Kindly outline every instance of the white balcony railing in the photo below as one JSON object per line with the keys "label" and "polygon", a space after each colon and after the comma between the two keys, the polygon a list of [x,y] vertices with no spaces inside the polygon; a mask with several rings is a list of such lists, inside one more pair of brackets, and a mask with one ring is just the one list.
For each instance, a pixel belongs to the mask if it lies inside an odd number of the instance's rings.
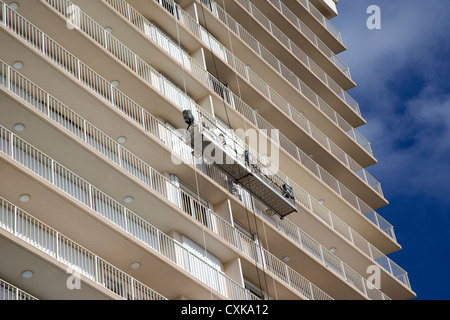
{"label": "white balcony railing", "polygon": [[[333,51],[308,28],[282,1],[278,0],[267,0],[272,3],[277,10],[282,14],[299,30],[303,33],[321,50],[329,57],[335,55]],[[339,40],[339,42],[343,43],[341,35],[337,28],[332,25],[331,22],[322,15],[318,9],[307,0],[297,0],[318,20]]]}
{"label": "white balcony railing", "polygon": [[[167,300],[166,298],[139,281],[130,276],[58,232],[6,200],[0,197],[0,227],[26,242],[80,274],[88,278],[101,286],[125,299],[134,300]],[[1,133],[0,144],[3,150],[5,141],[4,131],[0,129]],[[28,299],[32,296],[20,294]],[[36,165],[39,159],[33,159]],[[20,161],[26,161],[24,156]],[[2,290],[0,285],[0,298]],[[28,157],[33,157],[30,153]]]}
{"label": "white balcony railing", "polygon": [[[38,300],[37,298],[20,289],[5,281],[1,279],[0,280],[0,301],[9,300]],[[2,209],[0,206],[0,211],[1,213]],[[1,202],[1,197],[0,199],[0,204]],[[1,214],[0,217],[1,219]],[[0,226],[1,228],[1,223]]]}
{"label": "white balcony railing", "polygon": [[[264,249],[255,245],[253,241],[235,229],[199,202],[177,187],[135,156],[64,105],[14,70],[2,63],[1,84],[5,85],[3,79],[7,79],[11,83],[5,86],[17,95],[97,150],[160,194],[165,194],[160,191],[160,185],[170,185],[173,190],[166,193],[165,197],[229,242],[242,250],[242,246],[229,239],[239,239],[247,243],[246,248],[251,248],[250,253],[246,253],[250,258],[261,261],[259,252],[263,252],[264,261],[277,261],[283,265],[283,271],[287,267]],[[310,252],[319,252],[318,258],[326,265],[330,264],[330,260],[334,259],[341,268],[340,276],[347,280],[350,274],[352,279],[351,283],[362,284],[361,292],[367,292],[363,278],[352,270],[337,258],[332,255],[325,257],[323,251],[328,254],[327,250],[287,219],[276,222],[288,236]],[[154,136],[167,145],[188,163],[196,165],[190,146],[186,145],[183,140],[150,114],[143,112],[146,132],[150,132]],[[231,186],[227,178],[213,166],[209,165],[203,167],[203,171],[222,186],[229,190]],[[391,271],[403,271],[397,278],[403,278],[407,281],[407,275],[404,271],[388,259],[366,241],[368,252],[376,255],[378,261],[384,262],[383,257],[387,259],[387,265]],[[350,234],[350,239],[355,239],[359,242],[366,240],[354,232]],[[308,204],[318,203],[316,200],[309,198]],[[194,214],[192,209],[199,210],[201,214]],[[334,220],[333,224],[339,226],[339,220]],[[217,230],[228,230],[225,235]],[[306,242],[314,245],[305,246]],[[270,270],[269,265],[263,265]],[[216,229],[217,224],[221,227]],[[154,181],[164,181],[159,183]],[[291,272],[295,277],[295,272]]]}
{"label": "white balcony railing", "polygon": [[[252,16],[289,51],[299,60],[329,88],[354,110],[359,113],[356,101],[340,86],[320,67],[306,54],[285,34],[276,26],[256,7],[248,0],[237,0],[246,11]],[[230,26],[234,26],[240,29],[238,36],[252,48],[258,48],[258,51],[254,51],[258,54],[298,90],[302,93],[306,85],[300,85],[302,82],[288,67],[283,64],[268,50],[264,47],[250,34],[240,25],[232,21],[228,14],[225,21]],[[350,127],[355,131],[354,134],[358,135],[358,139],[362,139],[360,143],[368,152],[372,154],[370,147],[370,143],[358,132],[353,128],[338,114],[334,112],[336,118],[339,118],[338,122],[343,123],[346,127]],[[321,101],[322,107],[333,111],[328,105]],[[350,78],[350,72],[347,67],[343,72]]]}
{"label": "white balcony railing", "polygon": [[[221,21],[257,54],[298,90],[314,104],[326,104],[323,100],[285,65],[277,58],[243,27],[235,20],[221,7],[212,0],[201,0],[201,2]],[[248,0],[237,0],[244,9],[267,28],[268,32],[272,34],[285,45],[286,48],[294,55],[331,90],[345,103],[358,114],[361,115],[358,103],[330,77],[312,60],[280,30],[274,25],[270,21],[267,17]],[[320,99],[320,103],[315,102]]]}
{"label": "white balcony railing", "polygon": [[[308,0],[295,0],[300,3],[329,31],[339,42],[343,43],[343,41],[341,35],[339,31],[316,7]],[[285,4],[280,4],[280,9],[282,9],[285,7],[281,7]]]}
{"label": "white balcony railing", "polygon": [[[145,117],[149,115],[144,109],[136,104],[95,72],[62,48],[44,34],[40,37],[35,37],[31,36],[32,39],[43,39],[42,42],[47,41],[47,45],[44,44],[43,47],[52,49],[48,56],[81,81],[102,97],[108,102],[112,104],[148,131],[149,131],[147,120]],[[309,210],[319,216],[320,215],[311,203],[314,203],[316,207],[321,208],[321,212],[327,212],[326,216],[330,217],[324,220],[327,224],[333,227],[332,217],[337,218],[328,210],[311,197],[297,185],[293,184],[294,190],[297,200],[302,199],[304,200],[300,203]],[[164,94],[171,93],[175,93],[182,94],[180,90],[173,87],[165,78],[159,79],[155,77],[157,80],[153,85],[163,83],[162,88],[168,88],[171,90],[162,90]],[[167,96],[182,109],[191,105],[183,104],[187,101],[175,96]],[[9,72],[3,72],[5,85],[9,88],[11,88]],[[382,228],[380,222],[384,221],[378,218],[373,222]],[[351,234],[346,231],[342,235],[346,236],[350,235],[349,241],[353,241]],[[373,260],[377,258],[377,255],[372,255]],[[149,76],[149,70],[143,70]],[[27,30],[33,30],[28,25]],[[392,226],[385,231],[392,230]],[[374,217],[379,217],[376,213]],[[347,230],[352,230],[347,226]],[[365,248],[361,249],[366,252]],[[74,66],[78,66],[74,70]]]}
{"label": "white balcony railing", "polygon": [[[297,29],[301,33],[311,41],[311,43],[324,53],[331,61],[333,63],[345,74],[351,79],[351,75],[348,66],[321,40],[317,37],[315,33],[310,30],[286,5],[279,0],[269,0],[270,3]],[[211,0],[199,0],[203,3],[216,14],[217,5]],[[327,19],[324,19],[329,23],[323,25],[331,25],[332,27],[326,29],[334,29],[333,33],[337,35],[337,39],[342,43],[340,34],[338,30],[332,26]],[[253,10],[257,8],[252,5]],[[242,4],[244,3],[240,0],[238,0]],[[317,10],[313,5],[312,8]],[[249,11],[252,13],[252,10]]]}
{"label": "white balcony railing", "polygon": [[[289,39],[285,33],[284,33],[269,19],[252,3],[248,0],[237,0],[247,11],[252,16],[258,21],[276,38],[286,46],[286,48],[303,61],[308,60],[303,57],[304,53],[294,42]],[[350,70],[337,56],[333,55],[329,57],[339,68],[347,77],[351,79]],[[279,11],[280,7],[275,6]],[[297,21],[296,16],[293,20]],[[307,30],[306,25],[303,29]],[[303,24],[300,20],[299,24]],[[292,21],[292,19],[289,19],[287,14],[287,18]],[[307,33],[312,35],[312,32]],[[309,61],[312,62],[310,58]],[[281,5],[284,7],[284,4]]]}

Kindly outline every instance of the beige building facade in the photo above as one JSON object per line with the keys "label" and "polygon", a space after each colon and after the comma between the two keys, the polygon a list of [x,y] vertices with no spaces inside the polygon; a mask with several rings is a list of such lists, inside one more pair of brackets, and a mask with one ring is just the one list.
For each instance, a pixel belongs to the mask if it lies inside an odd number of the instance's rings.
{"label": "beige building facade", "polygon": [[0,0],[0,300],[252,300],[401,300],[415,298],[406,271],[387,255],[401,249],[392,225],[375,211],[388,204],[379,182],[366,169],[377,163],[368,140],[356,129],[366,123],[358,104],[346,91],[356,86],[349,69],[337,55],[347,49],[339,32],[330,20],[339,13],[337,0]]}

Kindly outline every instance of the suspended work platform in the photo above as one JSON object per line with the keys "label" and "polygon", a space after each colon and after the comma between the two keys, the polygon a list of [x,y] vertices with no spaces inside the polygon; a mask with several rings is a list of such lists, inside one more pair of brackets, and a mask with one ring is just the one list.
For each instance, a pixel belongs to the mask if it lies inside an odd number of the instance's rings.
{"label": "suspended work platform", "polygon": [[257,154],[248,150],[238,142],[237,138],[230,132],[217,126],[214,120],[210,120],[202,117],[202,121],[195,121],[192,117],[190,122],[186,121],[189,124],[188,131],[192,148],[205,159],[212,162],[244,188],[264,203],[272,210],[282,218],[292,213],[297,211],[295,200],[292,189],[280,176],[259,160]]}

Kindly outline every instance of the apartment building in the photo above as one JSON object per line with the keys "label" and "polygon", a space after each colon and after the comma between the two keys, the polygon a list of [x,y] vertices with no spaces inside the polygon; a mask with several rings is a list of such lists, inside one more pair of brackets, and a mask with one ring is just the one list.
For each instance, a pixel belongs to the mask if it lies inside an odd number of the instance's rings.
{"label": "apartment building", "polygon": [[401,249],[392,225],[375,211],[388,204],[379,182],[365,170],[377,162],[369,143],[356,129],[366,123],[357,102],[346,91],[355,86],[349,68],[337,55],[346,49],[339,32],[329,20],[338,14],[335,0],[0,0],[0,299],[187,300],[373,300],[410,299],[415,297],[406,271],[387,256]]}

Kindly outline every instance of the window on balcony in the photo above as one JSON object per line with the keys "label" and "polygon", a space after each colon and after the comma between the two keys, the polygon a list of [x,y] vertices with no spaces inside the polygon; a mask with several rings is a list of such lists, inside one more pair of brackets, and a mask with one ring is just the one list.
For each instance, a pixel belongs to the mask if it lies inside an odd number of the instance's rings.
{"label": "window on balcony", "polygon": [[172,2],[174,1],[160,0],[155,0],[162,6],[170,13],[176,18],[181,21],[182,21],[182,16],[179,7],[177,7],[175,3]]}
{"label": "window on balcony", "polygon": [[[182,246],[187,250],[184,254],[184,261],[188,271],[212,287],[220,293],[225,294],[226,290],[224,279],[222,275],[222,267],[219,259],[203,247],[199,245],[189,238],[183,235],[182,236]],[[197,258],[200,258],[204,263],[200,263]],[[192,255],[188,254],[192,252]]]}

